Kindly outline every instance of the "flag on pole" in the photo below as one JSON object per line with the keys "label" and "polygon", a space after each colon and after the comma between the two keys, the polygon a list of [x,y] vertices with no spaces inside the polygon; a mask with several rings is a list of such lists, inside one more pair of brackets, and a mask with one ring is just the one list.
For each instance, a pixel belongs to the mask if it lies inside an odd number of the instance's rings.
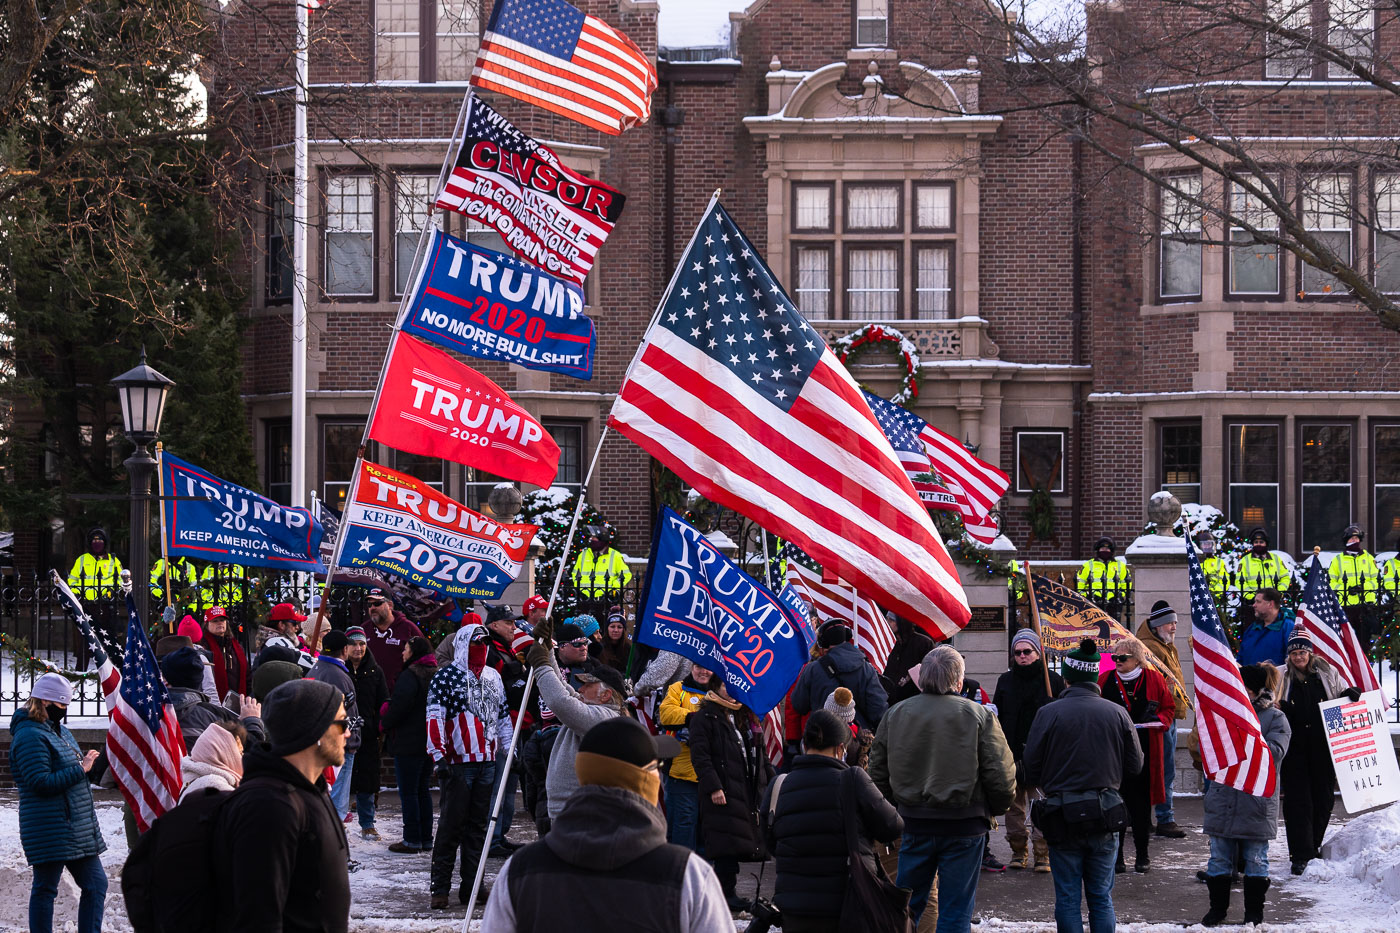
{"label": "flag on pole", "polygon": [[1207,778],[1252,795],[1270,798],[1275,790],[1277,771],[1271,752],[1262,734],[1258,717],[1243,683],[1227,637],[1216,612],[1194,544],[1188,538],[1188,570],[1191,607],[1197,725],[1203,770]]}
{"label": "flag on pole", "polygon": [[674,284],[613,406],[609,422],[711,501],[732,509],[796,544],[827,568],[942,640],[966,626],[971,614],[957,572],[929,516],[851,376],[796,307],[723,208],[714,203],[682,258]]}
{"label": "flag on pole", "polygon": [[587,14],[563,0],[497,0],[484,30],[471,79],[472,85],[516,98],[614,136],[648,118],[651,95],[659,83],[653,61],[625,34],[596,17]]}
{"label": "flag on pole", "polygon": [[958,498],[938,478],[919,432],[927,425],[921,418],[893,403],[867,392],[863,393],[878,423],[907,472],[915,490],[928,508],[962,511]]}
{"label": "flag on pole", "polygon": [[959,511],[969,537],[983,544],[992,545],[999,533],[991,512],[1009,487],[1010,477],[998,468],[972,455],[958,438],[925,423],[919,432],[936,473],[957,499]]}
{"label": "flag on pole", "polygon": [[1384,692],[1372,666],[1366,656],[1352,626],[1348,623],[1335,593],[1331,588],[1326,569],[1318,561],[1314,561],[1308,575],[1306,585],[1299,603],[1297,614],[1299,624],[1306,631],[1314,646],[1314,652],[1332,666],[1347,683],[1363,692],[1378,691]]}
{"label": "flag on pole", "polygon": [[880,607],[872,600],[862,596],[849,586],[823,582],[821,568],[796,546],[786,545],[783,550],[787,565],[787,581],[794,591],[811,609],[814,627],[819,627],[821,622],[834,618],[852,621],[856,645],[866,656],[877,671],[883,671],[895,642],[895,636]]}
{"label": "flag on pole", "polygon": [[763,717],[761,728],[766,754],[771,764],[776,768],[781,766],[783,755],[784,709],[785,703],[779,703]]}
{"label": "flag on pole", "polygon": [[62,603],[81,630],[95,664],[109,714],[106,749],[113,778],[131,810],[140,832],[145,832],[158,817],[176,804],[182,787],[180,762],[187,751],[168,691],[158,672],[155,657],[129,591],[127,595],[128,623],[121,671],[113,664],[102,645],[82,605],[56,571],[51,571],[51,580]]}

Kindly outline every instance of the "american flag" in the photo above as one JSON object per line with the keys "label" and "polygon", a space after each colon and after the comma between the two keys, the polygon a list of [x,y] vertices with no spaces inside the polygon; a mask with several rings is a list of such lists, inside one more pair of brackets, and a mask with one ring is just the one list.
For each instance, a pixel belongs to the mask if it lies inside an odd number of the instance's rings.
{"label": "american flag", "polygon": [[715,202],[704,217],[678,268],[674,286],[614,402],[608,423],[662,462],[705,498],[742,514],[800,547],[828,569],[866,592],[881,593],[888,606],[941,640],[966,626],[970,613],[956,570],[929,516],[851,376],[797,309],[724,209]]}
{"label": "american flag", "polygon": [[617,135],[648,117],[651,95],[658,83],[654,65],[628,36],[596,17],[587,14],[562,0],[497,0],[484,32],[471,79],[472,85],[495,91],[538,106],[608,134]]}
{"label": "american flag", "polygon": [[474,676],[454,663],[440,668],[430,681],[427,700],[428,754],[437,762],[470,763],[496,760],[499,750],[512,746],[513,730],[502,681],[494,668],[484,667],[479,676]]}
{"label": "american flag", "polygon": [[1307,582],[1298,607],[1299,625],[1306,631],[1314,646],[1315,653],[1335,669],[1342,679],[1363,692],[1383,690],[1373,668],[1366,657],[1354,630],[1348,622],[1330,585],[1327,570],[1315,561],[1308,574]]}
{"label": "american flag", "polygon": [[1323,709],[1324,723],[1333,757],[1336,765],[1353,759],[1377,755],[1377,748],[1372,721],[1367,713],[1369,705],[1363,700]]}
{"label": "american flag", "polygon": [[1227,637],[1218,617],[1193,543],[1188,539],[1188,570],[1191,607],[1197,723],[1203,770],[1207,778],[1252,795],[1270,798],[1276,790],[1277,770],[1271,752],[1261,733],[1259,719],[1243,683]]}
{"label": "american flag", "polygon": [[51,571],[51,580],[64,607],[70,612],[83,634],[95,664],[109,714],[106,749],[113,778],[134,815],[139,831],[144,833],[157,818],[176,804],[182,787],[180,763],[187,750],[168,692],[159,674],[154,654],[129,591],[127,595],[128,623],[121,670],[114,665],[97,638],[90,617],[56,571]]}
{"label": "american flag", "polygon": [[784,703],[780,702],[763,718],[761,726],[765,752],[770,762],[775,768],[781,766],[783,755],[783,734],[784,730],[783,715]]}
{"label": "american flag", "polygon": [[895,637],[880,607],[871,599],[861,596],[851,586],[823,582],[822,568],[798,548],[788,544],[782,553],[786,559],[788,584],[811,609],[815,627],[830,618],[852,621],[856,645],[865,654],[877,671],[883,671],[895,642]]}
{"label": "american flag", "polygon": [[918,436],[921,429],[928,425],[919,417],[895,404],[868,392],[862,392],[878,423],[909,476],[922,501],[930,508],[961,511],[957,497],[940,481],[927,479],[924,474],[936,474],[922,439]]}
{"label": "american flag", "polygon": [[1010,477],[998,468],[972,455],[957,438],[925,423],[919,433],[937,474],[958,502],[958,507],[968,536],[981,543],[991,545],[1000,533],[990,513],[1010,485]]}

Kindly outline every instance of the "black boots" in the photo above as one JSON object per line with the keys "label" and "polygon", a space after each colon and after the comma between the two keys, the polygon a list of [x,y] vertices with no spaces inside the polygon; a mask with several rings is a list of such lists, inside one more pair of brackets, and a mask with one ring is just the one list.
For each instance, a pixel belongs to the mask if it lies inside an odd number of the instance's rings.
{"label": "black boots", "polygon": [[1258,925],[1263,922],[1263,912],[1266,893],[1270,885],[1269,877],[1245,877],[1244,882],[1244,923]]}
{"label": "black boots", "polygon": [[[1207,876],[1206,883],[1209,894],[1209,912],[1202,918],[1201,925],[1208,927],[1216,927],[1224,922],[1229,906],[1231,893],[1230,886],[1230,878],[1227,874],[1218,876]],[[1247,879],[1246,884],[1253,881],[1257,879]],[[1262,911],[1262,893],[1260,899]],[[1268,879],[1262,879],[1267,884]]]}

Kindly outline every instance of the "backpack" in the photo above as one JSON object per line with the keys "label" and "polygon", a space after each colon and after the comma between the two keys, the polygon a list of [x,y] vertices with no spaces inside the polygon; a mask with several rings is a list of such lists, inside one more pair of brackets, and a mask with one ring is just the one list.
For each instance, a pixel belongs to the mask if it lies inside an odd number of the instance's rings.
{"label": "backpack", "polygon": [[218,899],[215,874],[214,829],[220,810],[233,793],[206,788],[202,793],[188,797],[157,819],[131,850],[122,870],[121,885],[129,919],[135,933],[168,933],[194,929],[213,930]]}

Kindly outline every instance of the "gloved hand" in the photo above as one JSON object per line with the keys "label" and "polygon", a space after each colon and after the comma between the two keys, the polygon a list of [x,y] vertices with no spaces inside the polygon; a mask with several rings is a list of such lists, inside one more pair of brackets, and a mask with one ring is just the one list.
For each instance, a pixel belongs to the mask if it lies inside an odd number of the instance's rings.
{"label": "gloved hand", "polygon": [[536,625],[531,633],[537,644],[542,643],[549,647],[553,648],[553,623],[550,619],[546,619]]}
{"label": "gloved hand", "polygon": [[1355,687],[1349,687],[1343,691],[1343,695],[1347,697],[1350,701],[1355,702],[1359,701],[1361,696],[1361,691]]}
{"label": "gloved hand", "polygon": [[447,780],[451,773],[450,765],[444,761],[438,761],[434,767],[434,772],[439,781],[440,785]]}
{"label": "gloved hand", "polygon": [[526,653],[524,663],[531,668],[548,667],[553,650],[548,644],[537,640]]}

